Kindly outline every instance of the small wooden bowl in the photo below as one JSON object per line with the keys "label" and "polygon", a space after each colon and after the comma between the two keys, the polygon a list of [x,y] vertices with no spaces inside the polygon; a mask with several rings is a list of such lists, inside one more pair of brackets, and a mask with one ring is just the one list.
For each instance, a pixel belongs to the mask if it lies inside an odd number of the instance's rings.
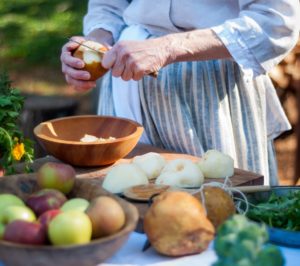
{"label": "small wooden bowl", "polygon": [[[98,166],[111,164],[127,155],[137,144],[143,132],[143,127],[139,124],[131,120],[117,117],[90,115],[73,116],[50,120],[42,123],[34,128],[34,133],[40,143],[48,153],[61,160],[72,165],[81,166]],[[83,142],[79,140],[86,134],[101,138],[106,138],[105,142]],[[108,137],[114,137],[114,140],[109,140]]]}
{"label": "small wooden bowl", "polygon": [[[17,244],[0,240],[0,261],[7,266],[21,266],[25,265],[36,266],[50,266],[57,265],[72,266],[76,265],[85,266],[96,265],[111,257],[123,244],[127,239],[130,233],[135,229],[138,219],[138,213],[136,207],[122,199],[117,197],[102,189],[99,181],[93,180],[77,179],[73,190],[70,197],[81,197],[90,201],[94,198],[101,195],[106,195],[115,198],[121,205],[126,215],[126,223],[120,231],[110,236],[93,240],[89,243],[84,245],[54,246],[46,245],[40,246]],[[25,200],[30,194],[39,189],[37,185],[35,176],[31,175],[22,177],[12,176],[5,177],[0,179],[0,193],[11,193],[16,195]]]}

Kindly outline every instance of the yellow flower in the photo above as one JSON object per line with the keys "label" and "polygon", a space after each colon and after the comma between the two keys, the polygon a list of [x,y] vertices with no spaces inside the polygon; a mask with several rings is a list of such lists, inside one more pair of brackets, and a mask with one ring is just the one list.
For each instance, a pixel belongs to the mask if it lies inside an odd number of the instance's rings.
{"label": "yellow flower", "polygon": [[14,147],[12,151],[12,155],[15,160],[19,161],[21,159],[25,152],[24,144],[22,143],[17,143]]}

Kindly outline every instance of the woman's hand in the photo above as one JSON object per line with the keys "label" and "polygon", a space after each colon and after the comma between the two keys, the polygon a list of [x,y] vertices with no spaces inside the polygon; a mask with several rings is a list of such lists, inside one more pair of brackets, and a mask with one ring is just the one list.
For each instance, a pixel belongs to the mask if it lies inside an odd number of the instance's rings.
{"label": "woman's hand", "polygon": [[[90,89],[96,86],[96,83],[93,81],[89,81],[90,77],[89,72],[82,70],[84,67],[84,61],[80,59],[76,58],[72,56],[72,52],[77,48],[78,48],[79,44],[71,41],[67,42],[62,48],[61,57],[60,57],[62,65],[62,71],[68,84],[72,85],[76,90],[81,91],[85,91]],[[78,37],[73,37],[70,39],[81,43],[86,39],[76,36]]]}
{"label": "woman's hand", "polygon": [[161,38],[142,40],[144,41],[121,41],[115,44],[105,55],[102,62],[103,67],[107,68],[112,70],[112,75],[116,77],[120,77],[126,81],[131,79],[138,80],[142,78],[143,76],[159,71],[159,69],[169,63],[170,53],[167,38],[161,37]]}
{"label": "woman's hand", "polygon": [[[80,59],[76,58],[72,56],[72,52],[80,45],[74,42],[70,41],[63,46],[60,58],[62,66],[62,72],[64,73],[66,81],[73,86],[75,90],[80,91],[85,91],[90,89],[96,87],[96,81],[89,81],[90,77],[91,77],[89,72],[82,70],[84,67],[84,61]],[[111,33],[102,29],[97,29],[92,32],[85,38],[80,36],[75,36],[70,39],[81,43],[88,39],[107,45],[111,45],[113,40]]]}

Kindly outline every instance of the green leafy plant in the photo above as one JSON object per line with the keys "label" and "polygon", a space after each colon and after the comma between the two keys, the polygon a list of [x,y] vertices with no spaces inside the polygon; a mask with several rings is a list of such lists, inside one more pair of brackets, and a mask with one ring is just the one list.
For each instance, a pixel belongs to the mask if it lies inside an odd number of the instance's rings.
{"label": "green leafy plant", "polygon": [[4,71],[0,73],[0,165],[4,170],[6,174],[10,174],[14,173],[14,164],[21,161],[25,161],[25,171],[30,171],[30,164],[32,161],[34,156],[34,152],[32,142],[28,139],[24,138],[23,134],[18,127],[18,120],[20,116],[24,103],[24,99],[21,95],[19,90],[11,87],[11,82],[7,73]]}
{"label": "green leafy plant", "polygon": [[295,231],[300,231],[300,192],[296,191],[285,195],[279,196],[273,193],[270,197],[266,202],[261,202],[255,205],[250,203],[250,208],[247,214],[249,218],[256,221],[263,222],[272,227]]}

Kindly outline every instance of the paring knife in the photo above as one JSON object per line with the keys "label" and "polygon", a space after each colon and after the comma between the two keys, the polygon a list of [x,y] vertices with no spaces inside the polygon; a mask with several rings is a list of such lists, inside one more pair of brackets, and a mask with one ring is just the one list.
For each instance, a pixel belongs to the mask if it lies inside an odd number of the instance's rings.
{"label": "paring knife", "polygon": [[73,40],[69,38],[68,40],[72,42],[76,43],[85,47],[89,49],[102,54],[103,56],[105,53],[106,52],[99,50],[97,50],[89,46],[77,41]]}
{"label": "paring knife", "polygon": [[[80,42],[74,40],[70,38],[67,39],[70,41],[76,43],[85,47],[89,49],[99,53],[103,56],[105,53],[105,51],[97,50],[91,47]],[[157,78],[158,74],[158,71],[154,71],[156,72],[149,73],[148,75],[153,77],[156,78]]]}

